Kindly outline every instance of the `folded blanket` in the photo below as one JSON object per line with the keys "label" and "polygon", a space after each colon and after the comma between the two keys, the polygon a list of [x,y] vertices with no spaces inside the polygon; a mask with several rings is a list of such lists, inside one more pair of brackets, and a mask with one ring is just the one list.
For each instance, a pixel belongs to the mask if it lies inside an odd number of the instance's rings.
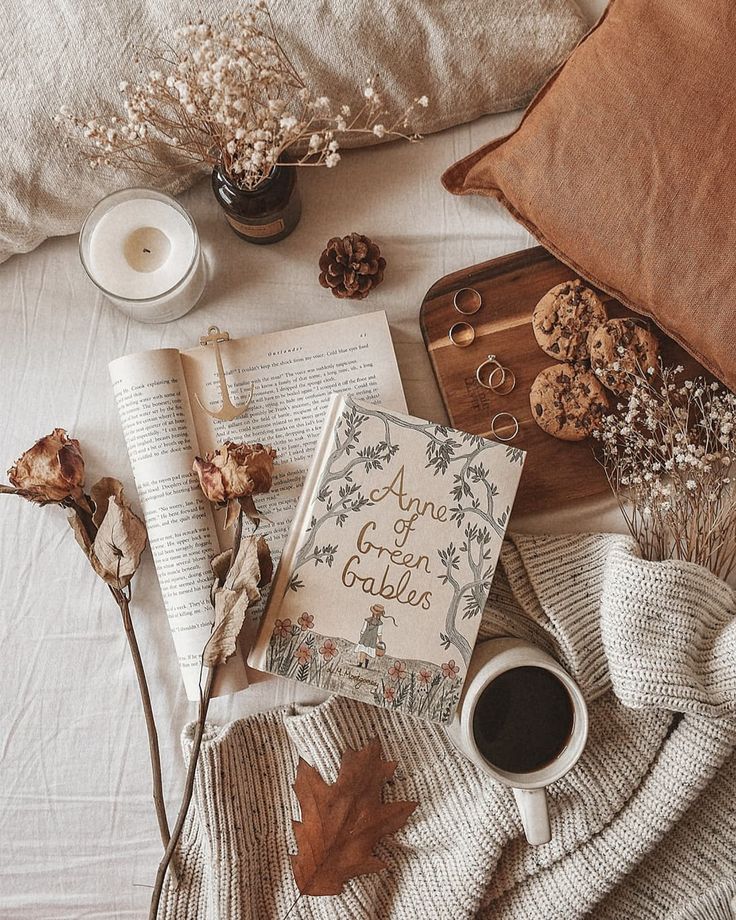
{"label": "folded blanket", "polygon": [[[166,886],[159,917],[205,920],[281,920],[298,899],[288,855],[296,851],[290,823],[299,809],[291,786],[299,755],[314,764],[327,781],[334,781],[345,747],[359,748],[377,734],[385,757],[399,762],[394,780],[385,790],[385,800],[416,800],[420,804],[404,828],[376,849],[388,870],[349,881],[340,897],[301,897],[288,917],[415,920],[431,916],[532,920],[562,918],[717,920],[729,919],[736,846],[736,620],[736,594],[706,571],[690,564],[643,562],[632,540],[612,535],[537,537],[515,535],[507,541],[483,620],[482,637],[511,634],[531,639],[550,650],[578,681],[589,704],[591,724],[587,748],[575,769],[549,789],[553,839],[541,848],[526,845],[511,791],[482,775],[450,745],[441,727],[335,696],[318,708],[277,710],[208,730],[198,771],[195,796],[180,847],[180,884]],[[184,733],[185,755],[191,748],[191,725]]]}

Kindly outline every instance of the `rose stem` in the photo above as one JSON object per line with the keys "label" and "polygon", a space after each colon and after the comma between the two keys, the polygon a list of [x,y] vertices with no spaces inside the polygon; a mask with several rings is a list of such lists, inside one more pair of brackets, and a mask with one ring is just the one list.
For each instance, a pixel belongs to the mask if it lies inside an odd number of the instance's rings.
{"label": "rose stem", "polygon": [[170,840],[170,835],[164,800],[159,743],[149,690],[141,656],[130,612],[129,599],[123,591],[111,586],[110,589],[120,609],[125,632],[136,673],[147,729],[153,788],[153,799],[162,843],[165,850]]}
{"label": "rose stem", "polygon": [[156,920],[165,877],[180,837],[192,798],[200,749],[205,727],[206,718],[211,697],[216,668],[211,666],[208,670],[207,680],[203,693],[201,690],[197,724],[188,766],[182,802],[171,835],[170,839],[158,868],[149,911],[149,920]]}
{"label": "rose stem", "polygon": [[[156,918],[166,872],[170,862],[172,878],[176,885],[177,880],[174,869],[175,865],[174,853],[183,827],[192,797],[200,748],[214,681],[215,668],[210,666],[204,691],[202,692],[200,683],[200,697],[198,717],[193,746],[188,766],[183,797],[171,837],[158,868],[150,907],[149,918]],[[240,510],[236,523],[233,547],[231,553],[231,565],[239,550],[242,537],[244,511]]]}
{"label": "rose stem", "polygon": [[[109,585],[107,586],[120,609],[127,640],[136,673],[147,729],[153,788],[153,799],[162,843],[165,851],[170,841],[170,834],[164,799],[159,743],[155,720],[146,675],[129,608],[129,598],[122,589]],[[73,508],[86,530],[90,540],[94,541],[97,529],[90,513],[74,501]],[[172,865],[172,876],[176,874]]]}
{"label": "rose stem", "polygon": [[302,898],[303,894],[301,891],[289,908],[287,912],[284,916],[283,920],[287,920],[287,919]]}

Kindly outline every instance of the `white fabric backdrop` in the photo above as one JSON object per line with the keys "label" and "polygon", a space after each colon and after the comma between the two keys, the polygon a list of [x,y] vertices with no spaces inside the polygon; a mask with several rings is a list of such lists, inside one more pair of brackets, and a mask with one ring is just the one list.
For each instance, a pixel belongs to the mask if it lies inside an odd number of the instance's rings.
{"label": "white fabric backdrop", "polygon": [[[189,316],[169,326],[141,326],[119,314],[95,292],[78,262],[75,236],[54,240],[0,267],[0,471],[8,467],[20,451],[57,425],[64,427],[82,442],[91,481],[104,473],[120,476],[135,496],[107,371],[108,360],[130,351],[165,346],[191,346],[211,322],[240,335],[256,334],[382,308],[388,313],[410,411],[438,421],[445,417],[418,328],[418,308],[425,291],[438,277],[461,267],[533,244],[533,239],[497,206],[484,200],[452,197],[442,190],[438,176],[448,164],[517,124],[517,114],[491,117],[426,139],[421,146],[399,145],[347,154],[339,169],[306,171],[302,178],[304,216],[293,236],[273,247],[253,247],[230,233],[205,181],[181,198],[197,220],[212,275],[201,305]],[[146,738],[131,664],[116,608],[103,584],[92,575],[58,508],[39,509],[12,497],[2,497],[0,512],[0,914],[1,920],[53,920],[143,917],[160,852],[151,802]],[[159,719],[165,782],[173,815],[183,776],[179,747],[179,731],[196,713],[185,697],[149,554],[135,583],[134,615]],[[317,285],[317,260],[327,238],[356,230],[379,240],[388,263],[385,283],[360,305],[337,300]],[[268,680],[211,706],[211,719],[219,723],[296,699],[295,684]],[[517,529],[549,530],[622,529],[610,500],[597,505],[512,522]],[[604,0],[588,0],[588,16],[602,9]]]}

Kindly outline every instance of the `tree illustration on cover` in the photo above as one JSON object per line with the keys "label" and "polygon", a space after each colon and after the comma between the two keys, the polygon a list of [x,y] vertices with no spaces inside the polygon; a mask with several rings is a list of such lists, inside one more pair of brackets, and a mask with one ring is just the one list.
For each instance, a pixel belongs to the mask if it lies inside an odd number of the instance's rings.
{"label": "tree illustration on cover", "polygon": [[[524,452],[469,434],[387,412],[347,399],[331,439],[334,445],[324,465],[301,542],[292,562],[285,606],[291,610],[304,591],[311,599],[297,619],[277,619],[268,647],[266,665],[270,671],[354,696],[388,708],[400,708],[439,722],[451,718],[459,696],[507,522]],[[338,583],[355,590],[345,612],[343,636],[321,633],[317,593],[327,594]],[[391,656],[401,633],[410,636],[425,624],[434,631],[435,660]],[[410,498],[411,488],[428,482],[427,494],[447,496],[440,515],[436,502]],[[490,471],[519,465],[502,495]],[[394,575],[391,584],[366,568],[367,558]],[[441,606],[431,601],[437,582],[443,586]],[[373,602],[361,611],[359,596],[372,596]],[[412,578],[430,590],[411,590]],[[320,571],[334,569],[335,575],[326,580]]]}

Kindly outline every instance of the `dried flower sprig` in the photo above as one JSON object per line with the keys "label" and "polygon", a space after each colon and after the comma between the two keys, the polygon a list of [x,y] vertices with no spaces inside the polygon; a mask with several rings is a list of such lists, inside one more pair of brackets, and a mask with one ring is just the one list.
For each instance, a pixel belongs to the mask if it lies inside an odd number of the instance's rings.
{"label": "dried flower sprig", "polygon": [[69,523],[92,568],[106,584],[119,607],[137,677],[147,727],[153,783],[153,796],[164,852],[156,877],[149,916],[155,920],[167,871],[176,879],[173,860],[192,797],[197,764],[217,668],[232,656],[249,606],[261,598],[261,591],[272,579],[273,566],[268,545],[262,537],[243,533],[245,518],[259,520],[252,496],[271,490],[275,452],[269,447],[228,442],[204,458],[196,458],[194,468],[204,492],[217,508],[227,508],[228,519],[236,516],[233,548],[210,560],[214,577],[211,596],[215,615],[212,632],[202,654],[202,670],[209,668],[205,686],[200,688],[199,712],[182,801],[173,830],[169,829],[164,800],[158,736],[146,676],[130,612],[131,584],[147,542],[146,527],[130,508],[119,480],[104,476],[86,493],[84,489],[85,465],[80,444],[59,427],[27,449],[8,472],[10,485],[0,484],[0,494],[13,494],[39,505],[56,504],[70,511]]}
{"label": "dried flower sprig", "polygon": [[69,521],[77,540],[95,572],[107,585],[120,611],[124,629],[136,673],[147,730],[152,776],[153,797],[163,848],[168,847],[170,835],[164,800],[158,735],[144,667],[130,611],[131,593],[130,582],[138,567],[147,542],[145,525],[133,512],[124,495],[122,484],[109,476],[99,480],[87,494],[84,490],[85,464],[79,441],[68,437],[65,429],[57,428],[25,451],[8,472],[11,485],[0,485],[0,494],[14,494],[38,505],[56,504],[70,510]]}
{"label": "dried flower sprig", "polygon": [[206,682],[202,688],[200,674],[200,701],[181,805],[167,846],[157,871],[149,912],[149,920],[156,920],[166,874],[175,853],[191,802],[200,750],[217,667],[227,661],[236,651],[236,645],[248,608],[261,599],[261,590],[270,583],[273,572],[272,560],[266,540],[254,533],[244,534],[245,518],[251,520],[257,529],[260,518],[253,503],[253,495],[271,491],[275,450],[261,444],[249,445],[228,441],[203,458],[196,457],[193,466],[203,492],[216,508],[226,508],[227,522],[235,521],[234,546],[210,560],[214,578],[211,593],[211,599],[215,614],[212,632],[202,654],[202,671],[208,667]]}
{"label": "dried flower sprig", "polygon": [[257,187],[277,165],[334,167],[339,161],[340,136],[357,133],[416,141],[419,137],[410,126],[415,110],[429,106],[427,96],[418,97],[393,118],[384,107],[376,76],[367,79],[359,106],[334,105],[327,96],[315,94],[290,60],[279,39],[266,2],[260,1],[241,11],[224,16],[220,25],[191,21],[174,33],[174,44],[163,53],[152,56],[153,66],[142,83],[120,82],[124,100],[124,115],[80,116],[64,105],[59,118],[67,121],[84,137],[83,150],[91,166],[131,166],[156,177],[173,165],[187,169],[196,164],[220,167],[234,183],[248,190]]}
{"label": "dried flower sprig", "polygon": [[642,376],[632,376],[629,394],[594,434],[601,446],[601,459],[628,526],[647,559],[680,559],[700,564],[725,579],[736,566],[736,495],[732,474],[736,453],[736,395],[717,383],[703,379],[682,380],[683,367],[660,367],[658,375],[652,368]]}

